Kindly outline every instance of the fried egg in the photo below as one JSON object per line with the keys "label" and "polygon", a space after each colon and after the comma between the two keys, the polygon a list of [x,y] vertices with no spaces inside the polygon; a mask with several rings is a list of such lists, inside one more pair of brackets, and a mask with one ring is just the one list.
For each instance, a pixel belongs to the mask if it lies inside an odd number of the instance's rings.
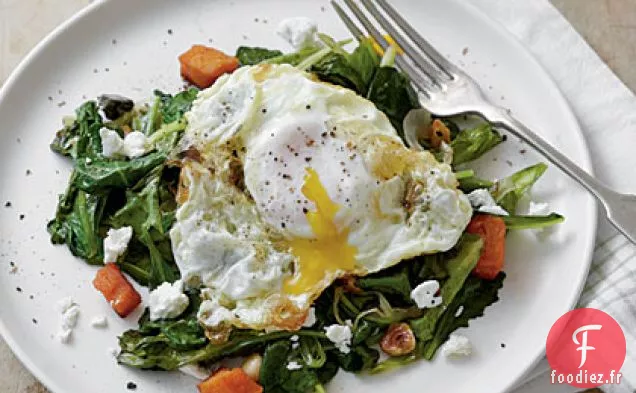
{"label": "fried egg", "polygon": [[240,69],[219,79],[212,87],[201,92],[187,116],[188,125],[180,148],[186,157],[183,162],[176,220],[171,236],[175,258],[184,280],[188,285],[205,287],[199,318],[208,329],[222,337],[232,327],[273,330],[295,330],[300,328],[307,317],[311,303],[336,279],[345,276],[361,276],[381,270],[418,255],[446,251],[455,245],[471,217],[471,206],[465,195],[457,190],[457,181],[449,165],[438,163],[430,153],[407,149],[386,116],[370,102],[350,90],[318,81],[312,75],[288,65],[257,65]]}

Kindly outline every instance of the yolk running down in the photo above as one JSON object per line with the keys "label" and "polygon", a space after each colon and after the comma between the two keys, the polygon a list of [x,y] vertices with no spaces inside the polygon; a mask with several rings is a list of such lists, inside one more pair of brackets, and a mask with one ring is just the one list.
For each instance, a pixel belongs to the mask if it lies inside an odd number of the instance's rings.
{"label": "yolk running down", "polygon": [[327,274],[336,271],[352,271],[355,266],[355,257],[358,249],[348,244],[348,238],[349,230],[346,228],[339,232],[334,220],[340,206],[332,201],[321,182],[317,173],[314,169],[308,168],[301,191],[306,198],[315,204],[317,210],[306,213],[306,218],[313,231],[315,238],[311,239],[298,238],[290,241],[291,251],[298,258],[297,270],[294,276],[285,282],[284,289],[286,293],[295,295],[312,292],[316,285],[323,281]]}

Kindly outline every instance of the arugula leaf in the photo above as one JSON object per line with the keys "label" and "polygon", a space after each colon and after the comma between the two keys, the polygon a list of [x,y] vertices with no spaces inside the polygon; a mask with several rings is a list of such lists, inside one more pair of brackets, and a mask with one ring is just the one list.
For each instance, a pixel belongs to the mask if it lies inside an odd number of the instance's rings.
{"label": "arugula leaf", "polygon": [[552,214],[541,216],[528,216],[514,215],[504,216],[500,217],[504,220],[507,229],[511,230],[518,229],[537,229],[544,228],[561,223],[566,219],[563,216],[556,213],[550,213]]}
{"label": "arugula leaf", "polygon": [[501,135],[489,124],[485,123],[475,128],[462,130],[451,142],[451,146],[453,149],[453,164],[456,165],[477,159],[503,141]]}
{"label": "arugula leaf", "polygon": [[92,195],[76,189],[71,183],[66,193],[61,198],[55,218],[48,223],[47,228],[51,236],[51,241],[55,244],[67,244],[73,255],[83,258],[90,264],[99,265],[103,264],[103,254],[102,241],[98,234],[99,227],[107,197],[100,195]]}
{"label": "arugula leaf", "polygon": [[538,164],[525,168],[497,182],[492,193],[495,200],[499,205],[511,214],[514,214],[518,202],[521,197],[529,191],[532,186],[543,174],[547,169],[547,165],[543,163]]}
{"label": "arugula leaf", "polygon": [[91,160],[78,160],[76,163],[76,174],[74,183],[78,189],[92,193],[114,188],[127,188],[133,186],[142,178],[154,168],[165,162],[167,157],[165,152],[154,152],[144,156],[127,161],[122,160],[114,161],[101,159]]}
{"label": "arugula leaf", "polygon": [[[444,314],[439,320],[432,339],[423,346],[422,354],[425,359],[431,360],[440,346],[446,341],[452,332],[462,327],[468,327],[471,319],[477,318],[483,316],[485,308],[498,301],[498,291],[502,288],[505,277],[505,273],[501,272],[494,280],[485,280],[472,276],[468,278],[459,292],[448,306]],[[458,312],[460,307],[462,307],[461,313]]]}
{"label": "arugula leaf", "polygon": [[379,359],[379,353],[376,349],[370,348],[365,345],[359,345],[351,348],[351,351],[347,354],[343,354],[339,350],[337,354],[340,367],[344,370],[350,372],[358,372],[371,369],[376,366]]}
{"label": "arugula leaf", "polygon": [[166,124],[170,124],[181,120],[186,112],[190,110],[193,102],[197,97],[199,90],[195,88],[190,88],[173,96],[169,94],[164,93],[159,90],[155,90],[154,93],[160,100],[160,111],[162,123]]}
{"label": "arugula leaf", "polygon": [[457,255],[447,262],[447,268],[449,277],[441,287],[440,294],[443,300],[441,306],[427,310],[425,314],[420,318],[411,321],[410,325],[415,335],[422,343],[431,340],[434,336],[435,328],[445,309],[450,305],[479,260],[483,243],[482,239],[477,235],[464,234],[457,246]]}
{"label": "arugula leaf", "polygon": [[58,131],[50,147],[53,151],[62,155],[71,157],[75,159],[86,157],[95,158],[101,153],[101,139],[99,135],[99,131],[103,125],[102,119],[99,113],[97,105],[94,101],[88,101],[79,107],[76,111],[76,119],[66,125],[63,129]]}
{"label": "arugula leaf", "polygon": [[260,63],[266,60],[274,58],[283,55],[282,51],[276,50],[272,50],[260,47],[251,47],[241,46],[237,49],[236,56],[242,66],[251,65],[255,65]]}
{"label": "arugula leaf", "polygon": [[421,107],[416,93],[407,77],[394,68],[390,67],[381,67],[377,69],[368,89],[367,98],[375,104],[377,108],[386,114],[397,131],[400,136],[403,137],[403,123],[404,119],[410,110]]}

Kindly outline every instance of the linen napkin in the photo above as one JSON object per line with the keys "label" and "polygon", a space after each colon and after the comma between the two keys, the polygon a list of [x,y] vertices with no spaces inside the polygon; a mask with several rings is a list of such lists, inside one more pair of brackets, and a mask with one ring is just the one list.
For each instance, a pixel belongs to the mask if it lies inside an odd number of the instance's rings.
{"label": "linen napkin", "polygon": [[[621,192],[636,193],[636,177],[632,173],[636,167],[636,156],[633,151],[636,146],[636,97],[616,76],[559,12],[546,0],[470,0],[470,3],[503,25],[527,47],[544,67],[565,95],[578,119],[590,149],[595,175],[609,186]],[[599,227],[591,270],[578,307],[593,307],[604,311],[616,319],[623,329],[627,340],[627,357],[622,369],[623,379],[621,385],[606,385],[601,388],[606,392],[613,393],[636,392],[636,247],[610,225],[600,210]],[[520,387],[515,393],[570,391],[577,390],[549,385],[548,367],[545,361],[527,376],[531,381]]]}

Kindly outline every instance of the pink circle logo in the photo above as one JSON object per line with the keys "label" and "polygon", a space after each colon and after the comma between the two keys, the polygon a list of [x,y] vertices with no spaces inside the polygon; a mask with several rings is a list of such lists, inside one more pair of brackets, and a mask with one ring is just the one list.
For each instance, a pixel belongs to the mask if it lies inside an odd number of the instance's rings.
{"label": "pink circle logo", "polygon": [[552,369],[551,378],[553,383],[567,384],[579,388],[591,388],[606,384],[616,384],[620,382],[621,375],[620,370],[625,360],[626,354],[626,340],[622,328],[611,316],[600,310],[589,308],[583,308],[570,311],[557,320],[550,330],[546,344],[546,351],[547,359]]}

